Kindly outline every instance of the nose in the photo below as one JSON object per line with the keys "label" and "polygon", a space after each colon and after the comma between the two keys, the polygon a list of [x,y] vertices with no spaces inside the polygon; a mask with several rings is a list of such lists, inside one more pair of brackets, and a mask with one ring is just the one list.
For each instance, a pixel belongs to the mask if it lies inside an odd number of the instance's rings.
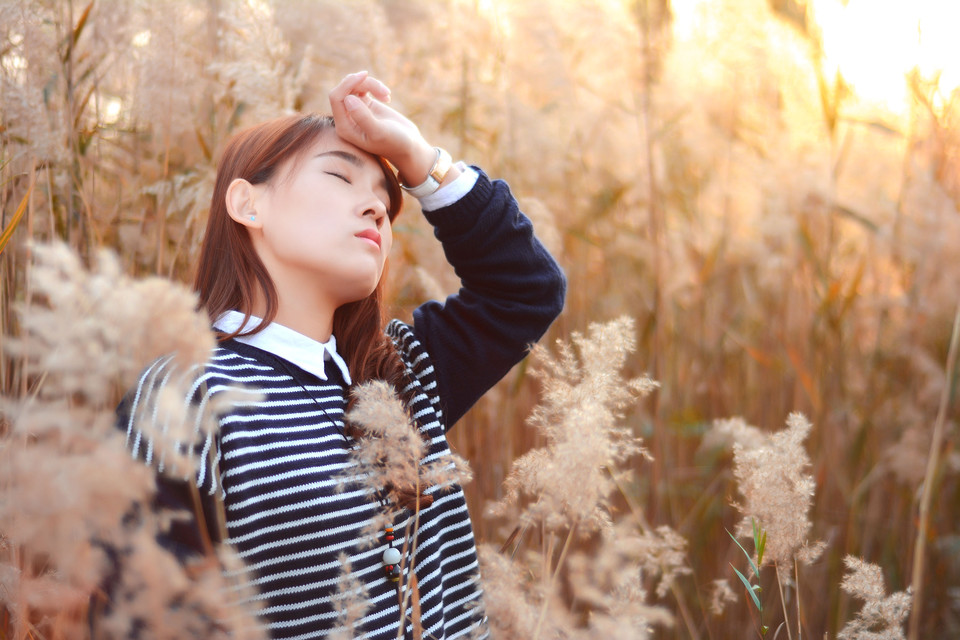
{"label": "nose", "polygon": [[387,218],[387,207],[380,198],[373,194],[363,213],[364,216],[371,216],[374,220],[377,228],[379,229]]}

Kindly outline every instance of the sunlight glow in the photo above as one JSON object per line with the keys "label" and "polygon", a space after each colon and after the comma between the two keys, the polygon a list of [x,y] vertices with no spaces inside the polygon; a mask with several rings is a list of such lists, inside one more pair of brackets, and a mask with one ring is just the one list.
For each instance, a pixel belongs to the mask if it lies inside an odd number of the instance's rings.
{"label": "sunlight glow", "polygon": [[266,0],[247,0],[246,4],[254,13],[256,15],[263,19],[268,19],[273,17],[273,9],[270,3]]}
{"label": "sunlight glow", "polygon": [[27,68],[27,63],[26,59],[17,53],[17,49],[23,42],[23,34],[13,32],[9,34],[8,39],[12,46],[8,48],[0,54],[0,68],[8,75],[12,78],[22,81],[25,69]]}
{"label": "sunlight glow", "polygon": [[137,47],[144,47],[148,45],[150,41],[151,37],[151,30],[145,30],[138,33],[134,36],[132,40],[132,44]]}
{"label": "sunlight glow", "polygon": [[960,22],[960,2],[937,0],[849,0],[845,6],[838,0],[812,0],[813,18],[822,32],[822,41],[829,72],[838,69],[860,98],[893,112],[901,112],[907,108],[909,98],[905,75],[916,67],[925,79],[940,73],[940,88],[943,93],[948,93],[960,85],[960,39],[956,35],[956,27]]}
{"label": "sunlight glow", "polygon": [[107,124],[113,124],[118,121],[122,110],[122,101],[117,98],[108,98],[104,107],[103,121]]}
{"label": "sunlight glow", "polygon": [[[938,74],[941,93],[946,95],[960,86],[960,38],[956,33],[960,20],[960,0],[807,0],[814,32],[819,30],[825,59],[825,71],[830,78],[838,71],[860,100],[868,105],[896,114],[905,114],[909,106],[909,93],[905,76],[915,67],[926,80]],[[730,14],[761,14],[769,11],[766,0],[671,0],[674,22],[674,36],[681,41],[693,41],[705,37],[718,36],[717,31],[735,31],[737,23],[729,20]],[[744,34],[725,33],[724,38],[750,37]]]}

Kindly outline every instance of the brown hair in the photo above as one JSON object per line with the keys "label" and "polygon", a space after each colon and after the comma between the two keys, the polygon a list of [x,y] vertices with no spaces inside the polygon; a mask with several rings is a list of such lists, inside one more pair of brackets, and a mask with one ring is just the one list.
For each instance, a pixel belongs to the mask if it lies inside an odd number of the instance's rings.
{"label": "brown hair", "polygon": [[[333,130],[334,120],[328,116],[298,114],[275,119],[241,131],[228,142],[219,164],[206,232],[200,254],[194,286],[199,295],[199,303],[213,321],[227,310],[236,309],[249,317],[258,286],[266,303],[265,317],[259,325],[242,333],[247,336],[259,332],[272,322],[278,311],[278,294],[268,271],[255,252],[246,229],[229,217],[226,205],[226,189],[235,178],[242,178],[253,184],[264,184],[277,176],[278,170],[287,160],[297,161],[300,155],[324,133]],[[334,314],[333,331],[355,384],[374,379],[382,379],[401,389],[403,366],[390,340],[383,332],[382,277],[374,292],[367,298],[341,306]],[[387,180],[389,200],[388,215],[391,221],[399,214],[402,206],[402,192],[396,175],[385,160],[378,158]],[[223,341],[241,334],[239,330],[219,337]]]}

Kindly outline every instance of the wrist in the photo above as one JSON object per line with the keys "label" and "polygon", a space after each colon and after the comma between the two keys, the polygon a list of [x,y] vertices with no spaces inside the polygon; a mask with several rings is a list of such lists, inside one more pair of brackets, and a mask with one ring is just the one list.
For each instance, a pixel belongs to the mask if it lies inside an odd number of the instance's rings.
{"label": "wrist", "polygon": [[423,141],[394,163],[398,171],[398,177],[402,185],[419,185],[426,179],[436,160],[436,149]]}
{"label": "wrist", "polygon": [[453,163],[449,153],[438,147],[433,147],[433,161],[422,182],[415,184],[405,184],[401,177],[401,186],[406,192],[419,199],[430,195],[437,191],[441,185],[453,180],[459,174],[459,170],[450,175]]}

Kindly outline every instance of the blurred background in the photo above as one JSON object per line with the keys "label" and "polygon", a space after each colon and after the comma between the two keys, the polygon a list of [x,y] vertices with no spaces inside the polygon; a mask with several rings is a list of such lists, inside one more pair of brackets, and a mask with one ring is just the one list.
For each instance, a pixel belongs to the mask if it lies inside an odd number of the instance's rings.
{"label": "blurred background", "polygon": [[[636,460],[637,481],[625,489],[651,525],[669,525],[686,538],[689,575],[677,580],[687,610],[672,628],[657,628],[657,638],[749,638],[752,613],[745,598],[718,617],[708,610],[711,585],[744,559],[727,534],[740,519],[729,449],[706,438],[714,420],[738,416],[765,431],[780,430],[791,411],[802,411],[814,425],[806,445],[815,482],[812,539],[828,543],[823,556],[798,572],[804,634],[832,638],[861,605],[840,591],[845,554],[881,565],[890,592],[910,585],[921,488],[929,466],[933,483],[919,624],[921,638],[960,638],[960,467],[956,406],[947,404],[944,444],[931,456],[932,433],[942,395],[952,399],[956,381],[945,374],[951,327],[960,296],[960,4],[942,0],[244,0],[1,0],[0,7],[0,224],[6,244],[0,257],[0,336],[17,335],[16,307],[29,290],[29,241],[62,240],[86,257],[102,246],[116,249],[127,272],[191,282],[220,150],[228,137],[242,127],[289,111],[327,111],[326,93],[346,73],[365,68],[392,87],[394,103],[417,123],[431,142],[507,181],[569,277],[567,308],[544,342],[626,314],[636,319],[638,346],[627,373],[650,373],[663,387],[628,413],[623,423],[644,439],[655,460]],[[524,420],[537,401],[537,384],[521,364],[450,433],[455,450],[470,460],[477,477],[467,490],[479,539],[500,544],[510,529],[483,516],[485,503],[499,497],[511,460],[541,442]],[[390,270],[392,315],[407,319],[418,302],[455,291],[458,283],[412,200],[397,225]],[[0,367],[2,392],[15,396],[23,387],[19,360],[5,351]],[[674,593],[652,600],[677,613]]]}

